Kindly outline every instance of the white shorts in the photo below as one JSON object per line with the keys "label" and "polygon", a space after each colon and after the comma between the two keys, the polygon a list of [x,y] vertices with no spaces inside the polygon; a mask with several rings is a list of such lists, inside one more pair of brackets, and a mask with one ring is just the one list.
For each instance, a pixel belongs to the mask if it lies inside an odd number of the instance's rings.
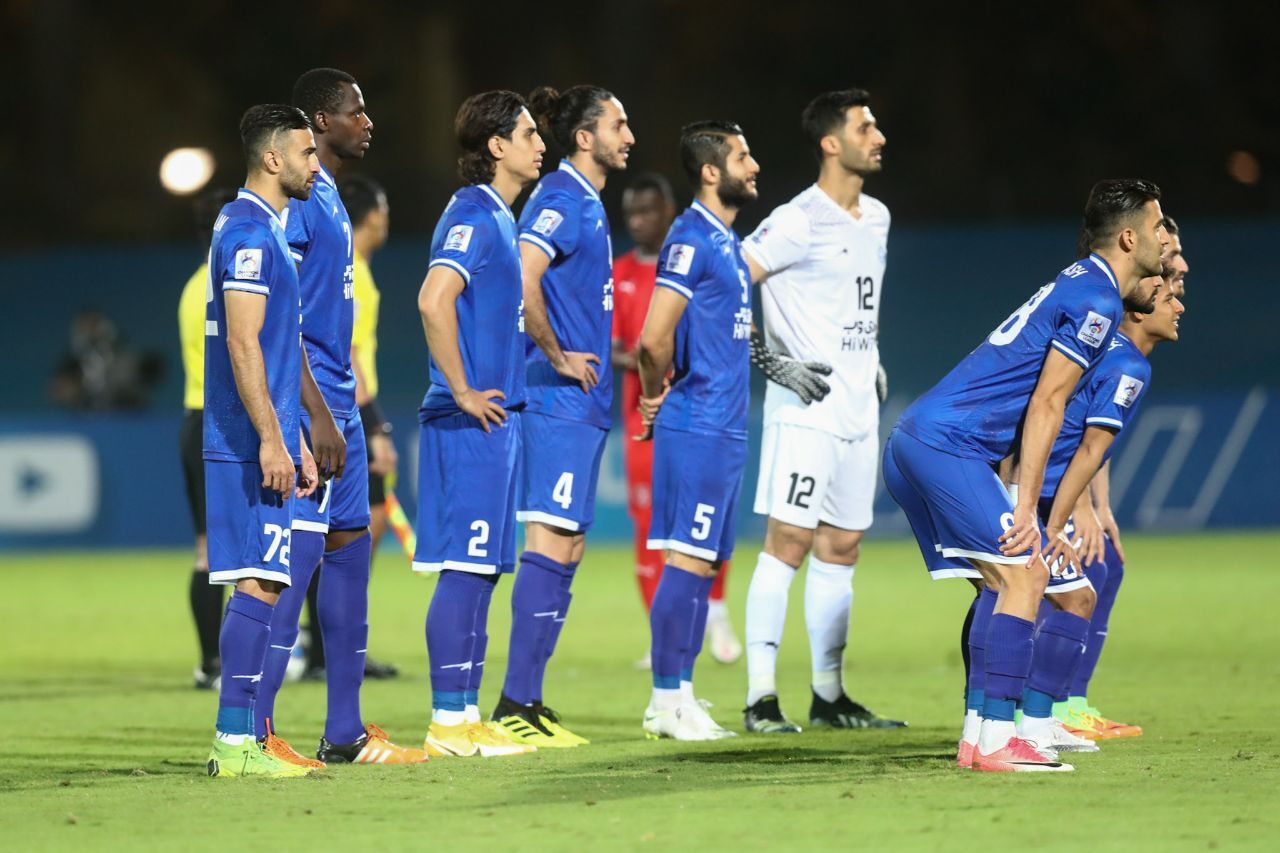
{"label": "white shorts", "polygon": [[764,429],[754,512],[795,526],[814,530],[820,522],[845,530],[864,531],[871,527],[878,466],[878,440],[874,433],[857,440],[844,439],[823,431],[786,423],[772,423]]}

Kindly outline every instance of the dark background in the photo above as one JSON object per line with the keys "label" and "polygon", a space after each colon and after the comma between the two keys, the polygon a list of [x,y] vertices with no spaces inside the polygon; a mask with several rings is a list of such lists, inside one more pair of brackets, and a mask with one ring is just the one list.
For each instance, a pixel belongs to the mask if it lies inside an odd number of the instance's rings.
{"label": "dark background", "polygon": [[[760,203],[745,210],[736,227],[745,236],[772,208],[810,184],[816,171],[799,130],[799,111],[816,92],[853,85],[867,87],[887,141],[884,171],[866,189],[889,205],[894,219],[882,306],[882,352],[898,394],[916,394],[930,385],[1034,290],[1072,260],[1079,216],[1090,185],[1102,177],[1136,175],[1156,180],[1182,229],[1192,272],[1182,344],[1162,350],[1158,387],[1173,390],[1280,388],[1280,349],[1272,329],[1280,308],[1272,249],[1280,235],[1280,16],[1274,4],[1109,2],[933,4],[610,2],[534,6],[516,3],[199,3],[184,7],[32,0],[5,3],[0,54],[12,122],[0,138],[0,162],[11,198],[0,233],[0,284],[7,298],[0,333],[24,366],[7,384],[0,411],[49,410],[48,377],[67,346],[69,320],[78,309],[99,308],[118,326],[127,345],[155,356],[164,374],[150,392],[150,409],[176,412],[182,398],[176,323],[177,293],[205,252],[194,240],[190,199],[169,195],[158,183],[158,163],[175,146],[205,146],[219,163],[211,186],[236,186],[244,179],[236,123],[251,103],[288,99],[296,75],[319,64],[344,68],[360,80],[375,124],[373,146],[360,168],[387,186],[393,213],[392,243],[372,261],[383,295],[379,363],[385,402],[410,408],[425,389],[425,351],[415,305],[433,223],[457,184],[452,119],[459,102],[475,91],[592,82],[612,88],[626,105],[638,138],[630,169],[664,171],[687,198],[677,161],[678,130],[692,119],[723,116],[740,122],[762,167]],[[604,191],[618,251],[629,244],[617,210],[626,175],[619,175]]]}
{"label": "dark background", "polygon": [[[235,125],[251,103],[288,100],[296,75],[319,64],[344,68],[360,79],[376,127],[365,169],[392,189],[398,233],[428,231],[454,183],[452,117],[463,97],[480,90],[593,82],[613,89],[627,107],[638,137],[631,167],[676,173],[677,129],[693,119],[725,116],[742,124],[763,168],[758,216],[802,187],[813,172],[798,131],[799,110],[818,91],[855,85],[868,88],[888,140],[884,175],[871,186],[902,222],[1075,216],[1091,183],[1105,176],[1142,175],[1165,186],[1171,210],[1184,214],[1246,217],[1280,212],[1280,16],[1275,3],[1164,3],[1123,0],[1048,3],[894,3],[740,2],[378,3],[331,0],[277,4],[211,2],[171,5],[9,0],[5,2],[1,60],[13,122],[0,139],[0,159],[10,194],[23,199],[0,234],[4,246],[32,246],[63,242],[176,240],[187,236],[188,205],[160,189],[156,169],[167,150],[184,145],[206,146],[218,156],[217,184],[237,184],[243,179]],[[1247,152],[1261,173],[1254,184],[1243,183],[1227,174],[1232,152]]]}

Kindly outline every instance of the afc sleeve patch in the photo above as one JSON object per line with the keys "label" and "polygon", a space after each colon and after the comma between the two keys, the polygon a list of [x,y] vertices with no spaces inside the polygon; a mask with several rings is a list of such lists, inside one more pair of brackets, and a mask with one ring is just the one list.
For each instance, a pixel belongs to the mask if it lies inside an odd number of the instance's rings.
{"label": "afc sleeve patch", "polygon": [[564,217],[556,211],[548,208],[541,211],[531,228],[532,231],[545,237],[549,237],[560,225],[564,221]]}
{"label": "afc sleeve patch", "polygon": [[442,246],[442,251],[454,251],[464,253],[468,250],[473,231],[473,226],[469,225],[457,225],[449,230]]}
{"label": "afc sleeve patch", "polygon": [[262,267],[262,249],[238,249],[235,256],[234,271],[234,278],[238,280],[258,281],[261,277]]}
{"label": "afc sleeve patch", "polygon": [[1101,346],[1111,326],[1111,320],[1093,311],[1089,311],[1077,334],[1077,339],[1094,348]]}
{"label": "afc sleeve patch", "polygon": [[1144,387],[1143,381],[1123,373],[1121,379],[1114,396],[1114,403],[1125,408],[1131,408]]}
{"label": "afc sleeve patch", "polygon": [[680,275],[688,275],[697,249],[693,246],[686,244],[673,244],[668,255],[664,269],[665,271]]}

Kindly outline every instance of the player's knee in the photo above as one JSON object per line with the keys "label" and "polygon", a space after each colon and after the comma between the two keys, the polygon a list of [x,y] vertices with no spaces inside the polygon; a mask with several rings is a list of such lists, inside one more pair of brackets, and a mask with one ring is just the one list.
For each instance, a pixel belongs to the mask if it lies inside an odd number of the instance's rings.
{"label": "player's knee", "polygon": [[764,550],[772,556],[793,567],[800,567],[814,542],[814,531],[775,521],[771,518],[768,525]]}
{"label": "player's knee", "polygon": [[860,555],[861,532],[842,530],[825,526],[820,526],[814,538],[813,553],[819,560],[839,565],[856,565]]}
{"label": "player's knee", "polygon": [[1092,615],[1096,605],[1097,596],[1095,591],[1090,585],[1073,591],[1065,597],[1061,609],[1088,620]]}

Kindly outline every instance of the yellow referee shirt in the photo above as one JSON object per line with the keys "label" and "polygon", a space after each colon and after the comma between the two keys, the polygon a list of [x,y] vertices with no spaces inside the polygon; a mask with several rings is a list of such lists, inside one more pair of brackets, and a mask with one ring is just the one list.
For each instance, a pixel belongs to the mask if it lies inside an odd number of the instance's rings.
{"label": "yellow referee shirt", "polygon": [[366,391],[370,398],[376,398],[379,388],[376,370],[377,328],[380,294],[374,282],[368,262],[359,252],[353,252],[353,294],[355,313],[352,342],[353,355],[367,384]]}
{"label": "yellow referee shirt", "polygon": [[178,316],[182,358],[185,377],[184,404],[185,409],[200,410],[204,409],[204,348],[208,267],[206,262],[198,268],[183,288],[178,307]]}

